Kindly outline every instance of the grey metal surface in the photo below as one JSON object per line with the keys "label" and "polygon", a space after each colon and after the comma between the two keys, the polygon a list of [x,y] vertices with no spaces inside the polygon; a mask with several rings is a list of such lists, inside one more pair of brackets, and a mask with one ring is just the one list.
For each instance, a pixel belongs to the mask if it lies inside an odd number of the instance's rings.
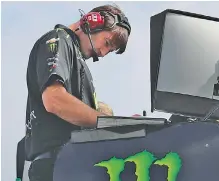
{"label": "grey metal surface", "polygon": [[[164,112],[166,112],[172,114],[177,114],[186,116],[190,117],[200,117],[198,118],[205,117],[205,116],[208,112],[218,104],[219,104],[219,101],[210,99],[196,97],[185,95],[172,93],[164,92],[157,91],[156,94],[155,106],[157,110]],[[213,119],[219,119],[219,112],[218,110],[211,115],[212,120]]]}
{"label": "grey metal surface", "polygon": [[119,126],[136,125],[156,125],[164,125],[166,123],[167,119],[163,118],[157,118],[139,117],[127,117],[109,116],[106,116],[102,117],[98,117],[98,121],[97,128],[117,127]]}
{"label": "grey metal surface", "polygon": [[145,137],[146,135],[146,131],[145,129],[137,130],[132,132],[124,133],[119,133],[111,131],[106,130],[102,130],[101,129],[97,130],[88,130],[78,131],[72,132],[71,137],[71,143],[80,143],[89,142],[104,141],[115,140],[119,139],[132,138],[136,138]]}

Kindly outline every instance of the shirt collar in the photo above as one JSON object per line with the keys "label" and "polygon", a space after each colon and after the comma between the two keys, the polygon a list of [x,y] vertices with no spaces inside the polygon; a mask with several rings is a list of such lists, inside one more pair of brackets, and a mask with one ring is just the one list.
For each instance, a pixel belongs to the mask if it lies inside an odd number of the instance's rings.
{"label": "shirt collar", "polygon": [[76,46],[80,47],[78,48],[81,49],[80,44],[80,39],[79,38],[72,30],[65,26],[61,24],[56,24],[58,25],[55,25],[54,29],[60,28],[65,30],[76,44]]}

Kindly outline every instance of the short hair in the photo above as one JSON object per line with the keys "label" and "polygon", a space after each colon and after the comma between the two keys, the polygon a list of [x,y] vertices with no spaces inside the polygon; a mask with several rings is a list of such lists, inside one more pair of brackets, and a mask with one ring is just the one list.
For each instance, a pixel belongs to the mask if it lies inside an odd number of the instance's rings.
{"label": "short hair", "polygon": [[[126,51],[125,50],[127,45],[129,35],[128,30],[123,27],[117,26],[115,26],[111,29],[106,31],[110,31],[114,32],[112,39],[112,45],[116,47],[116,54],[121,54]],[[104,11],[109,12],[115,15],[120,14],[124,16],[126,16],[125,15],[118,6],[107,5],[103,5],[95,8],[90,11],[91,12],[97,12]],[[111,16],[106,16],[104,17],[105,23],[105,27],[108,27],[114,23],[114,18]]]}

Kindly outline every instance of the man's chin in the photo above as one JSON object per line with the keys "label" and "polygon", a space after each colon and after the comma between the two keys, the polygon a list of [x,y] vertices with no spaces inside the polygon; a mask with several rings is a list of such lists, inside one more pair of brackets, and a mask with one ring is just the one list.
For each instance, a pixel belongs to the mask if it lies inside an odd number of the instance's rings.
{"label": "man's chin", "polygon": [[82,53],[83,58],[86,60],[94,57],[95,55],[95,53],[88,54],[90,55],[84,54]]}
{"label": "man's chin", "polygon": [[86,60],[87,60],[92,57],[82,57]]}

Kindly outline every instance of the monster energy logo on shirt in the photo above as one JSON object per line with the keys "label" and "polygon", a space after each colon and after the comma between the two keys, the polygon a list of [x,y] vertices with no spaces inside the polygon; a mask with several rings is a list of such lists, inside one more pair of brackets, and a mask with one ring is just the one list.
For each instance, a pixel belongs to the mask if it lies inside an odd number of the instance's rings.
{"label": "monster energy logo on shirt", "polygon": [[101,162],[94,165],[94,166],[103,167],[107,168],[107,173],[109,174],[110,180],[108,181],[121,181],[120,177],[120,173],[124,170],[126,161],[127,162],[134,162],[136,166],[136,170],[135,173],[137,177],[137,181],[150,181],[150,168],[152,164],[163,166],[164,165],[168,167],[168,172],[167,181],[176,181],[177,176],[181,168],[182,164],[181,160],[178,154],[173,152],[168,153],[164,158],[158,159],[151,153],[145,150],[145,151],[136,154],[132,156],[127,157],[126,159],[122,159],[116,158],[114,157],[107,161],[101,161]]}
{"label": "monster energy logo on shirt", "polygon": [[51,39],[47,41],[46,40],[46,44],[49,44],[49,50],[54,53],[56,53],[58,48],[58,44],[57,43],[59,40],[59,38],[53,38]]}
{"label": "monster energy logo on shirt", "polygon": [[57,51],[57,44],[56,43],[52,43],[48,46],[50,47],[50,51],[54,53]]}

